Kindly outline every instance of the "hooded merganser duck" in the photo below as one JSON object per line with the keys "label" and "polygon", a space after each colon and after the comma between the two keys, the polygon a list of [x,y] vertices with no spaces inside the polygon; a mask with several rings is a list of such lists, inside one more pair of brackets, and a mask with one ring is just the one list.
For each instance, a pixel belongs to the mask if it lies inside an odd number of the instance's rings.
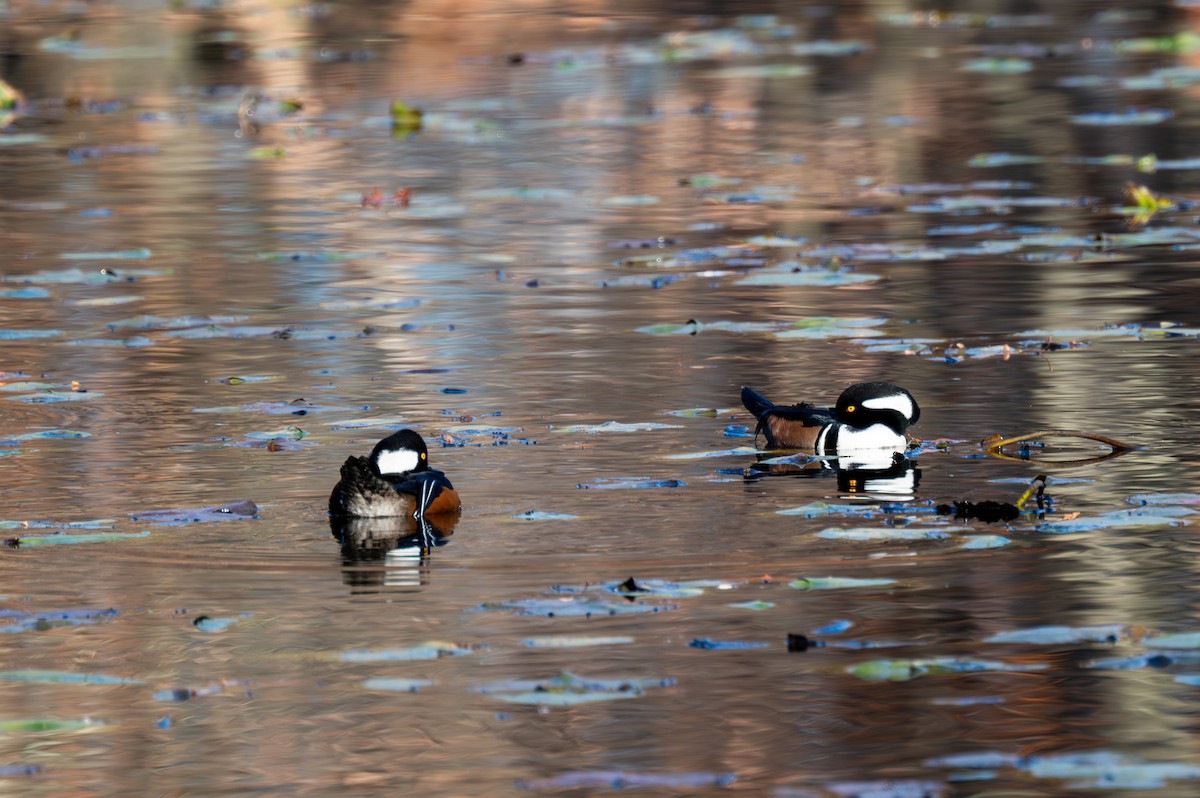
{"label": "hooded merganser duck", "polygon": [[776,405],[747,386],[740,389],[743,405],[757,418],[756,437],[761,431],[769,448],[800,449],[824,456],[852,453],[875,452],[903,453],[908,447],[907,428],[920,418],[920,409],[910,392],[893,384],[883,382],[855,383],[844,390],[833,408],[817,407],[809,403],[786,406]]}
{"label": "hooded merganser duck", "polygon": [[368,518],[411,516],[416,518],[457,513],[461,507],[459,496],[444,474],[429,467],[427,447],[422,437],[412,429],[403,429],[378,442],[368,457],[349,457],[340,469],[341,478],[329,498],[329,511],[332,516]]}

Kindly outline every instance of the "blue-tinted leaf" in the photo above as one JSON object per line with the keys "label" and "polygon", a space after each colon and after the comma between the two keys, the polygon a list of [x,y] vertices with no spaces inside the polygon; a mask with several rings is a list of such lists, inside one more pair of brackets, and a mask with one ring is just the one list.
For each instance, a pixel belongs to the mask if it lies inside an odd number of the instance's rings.
{"label": "blue-tinted leaf", "polygon": [[678,488],[687,485],[681,480],[675,479],[623,478],[596,478],[586,483],[581,483],[578,487],[582,489],[604,490],[671,488]]}
{"label": "blue-tinted leaf", "polygon": [[84,684],[107,685],[123,685],[142,684],[141,680],[104,674],[34,669],[0,671],[0,680],[18,682],[50,684]]}
{"label": "blue-tinted leaf", "polygon": [[828,528],[817,533],[817,537],[827,539],[861,541],[887,541],[904,540],[908,541],[923,540],[941,540],[949,537],[949,531],[961,529],[961,527],[949,528],[951,527],[919,529],[907,526],[905,527],[856,528]]}
{"label": "blue-tinted leaf", "polygon": [[152,510],[129,514],[134,521],[164,525],[175,525],[219,521],[235,519],[256,518],[259,508],[252,500],[243,500],[226,504],[202,508],[182,509]]}
{"label": "blue-tinted leaf", "polygon": [[393,661],[429,660],[449,656],[460,656],[472,653],[477,648],[446,642],[431,641],[424,644],[395,649],[342,651],[337,657],[343,662],[370,662]]}
{"label": "blue-tinted leaf", "polygon": [[573,433],[581,433],[593,434],[605,432],[636,432],[665,429],[681,429],[681,425],[674,425],[657,422],[624,423],[613,421],[609,421],[600,424],[588,425],[570,425],[556,428],[556,432]]}
{"label": "blue-tinted leaf", "polygon": [[1114,643],[1125,636],[1126,630],[1124,626],[1117,625],[1072,627],[1064,626],[1044,626],[998,633],[985,638],[983,642],[994,643],[1025,643],[1047,645],[1087,642]]}
{"label": "blue-tinted leaf", "polygon": [[847,672],[867,681],[906,681],[923,675],[989,672],[1023,672],[1043,670],[1048,666],[1040,664],[1012,665],[999,661],[992,661],[961,657],[938,657],[926,659],[884,659],[872,660],[847,668]]}
{"label": "blue-tinted leaf", "polygon": [[804,590],[827,589],[841,589],[867,587],[876,587],[892,585],[896,583],[895,579],[885,578],[816,577],[802,577],[788,583],[789,587]]}
{"label": "blue-tinted leaf", "polygon": [[377,677],[368,679],[363,682],[363,688],[370,690],[379,690],[391,692],[407,692],[414,693],[426,687],[432,686],[435,682],[425,679],[393,677]]}
{"label": "blue-tinted leaf", "polygon": [[718,641],[707,638],[696,638],[689,642],[689,647],[710,650],[740,650],[766,648],[771,644],[764,642],[724,641]]}
{"label": "blue-tinted leaf", "polygon": [[519,789],[534,790],[624,790],[645,789],[674,791],[685,790],[694,790],[710,786],[728,786],[736,781],[736,774],[717,774],[701,772],[669,773],[641,773],[626,771],[575,771],[548,778],[525,781],[520,779],[516,784]]}
{"label": "blue-tinted leaf", "polygon": [[577,636],[559,635],[557,636],[544,636],[527,638],[522,643],[525,647],[538,648],[574,648],[600,646],[609,646],[633,643],[635,638],[627,636]]}
{"label": "blue-tinted leaf", "polygon": [[150,535],[149,530],[135,533],[107,533],[22,536],[18,538],[20,547],[33,547],[51,545],[65,545],[121,541],[126,540],[144,538]]}
{"label": "blue-tinted leaf", "polygon": [[532,510],[522,513],[514,515],[511,517],[522,520],[533,520],[537,521],[544,520],[573,520],[579,517],[575,515]]}

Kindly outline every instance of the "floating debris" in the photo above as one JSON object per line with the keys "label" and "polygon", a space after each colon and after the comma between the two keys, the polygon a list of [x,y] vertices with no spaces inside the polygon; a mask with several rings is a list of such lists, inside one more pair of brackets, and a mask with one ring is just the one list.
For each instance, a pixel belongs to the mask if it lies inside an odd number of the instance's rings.
{"label": "floating debris", "polygon": [[479,692],[512,703],[552,706],[568,706],[593,702],[636,698],[645,695],[646,690],[672,686],[674,679],[645,678],[588,679],[569,672],[565,672],[557,676],[546,679],[515,680],[490,683],[479,688]]}
{"label": "floating debris", "polygon": [[227,504],[201,508],[172,510],[153,510],[130,514],[131,520],[169,526],[237,519],[258,518],[259,507],[251,500],[241,500]]}

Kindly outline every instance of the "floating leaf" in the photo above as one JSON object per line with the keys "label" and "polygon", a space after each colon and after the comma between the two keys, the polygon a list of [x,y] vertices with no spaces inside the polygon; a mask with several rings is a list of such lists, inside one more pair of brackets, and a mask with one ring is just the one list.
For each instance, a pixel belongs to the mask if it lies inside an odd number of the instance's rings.
{"label": "floating leaf", "polygon": [[664,415],[669,415],[679,417],[698,417],[713,418],[730,415],[741,411],[739,408],[687,408],[689,409],[672,410],[664,411]]}
{"label": "floating leaf", "polygon": [[903,540],[907,541],[924,540],[941,540],[949,537],[948,528],[921,529],[906,527],[860,528],[828,528],[817,533],[817,537],[827,539],[861,541],[884,541]]}
{"label": "floating leaf", "polygon": [[777,510],[775,514],[801,516],[807,518],[812,518],[830,515],[849,515],[869,518],[880,512],[879,507],[875,505],[832,504],[823,501],[817,501],[796,507]]}
{"label": "floating leaf", "polygon": [[35,404],[43,404],[82,401],[104,397],[103,393],[92,391],[64,391],[47,390],[8,398],[9,400]]}
{"label": "floating leaf", "polygon": [[131,518],[136,521],[164,525],[177,525],[239,519],[256,518],[259,510],[258,506],[251,500],[242,500],[226,504],[202,508],[170,510],[153,510],[130,514]]}
{"label": "floating leaf", "polygon": [[0,733],[47,733],[98,728],[108,725],[106,722],[87,718],[78,720],[66,720],[40,718],[34,719],[0,720]]}
{"label": "floating leaf", "polygon": [[757,649],[769,647],[769,643],[763,642],[723,641],[717,641],[706,638],[697,638],[689,642],[689,647],[710,650],[734,650]]}
{"label": "floating leaf", "polygon": [[337,656],[341,662],[366,662],[428,660],[449,656],[460,656],[472,653],[476,648],[448,642],[432,641],[419,645],[396,649],[343,651]]}
{"label": "floating leaf", "polygon": [[267,431],[257,431],[245,433],[245,436],[253,440],[272,440],[276,439],[298,441],[308,434],[301,428],[293,426],[280,429]]}
{"label": "floating leaf", "polygon": [[214,632],[223,631],[230,626],[239,622],[250,614],[244,614],[239,617],[213,617],[205,615],[199,616],[193,620],[192,625],[199,630],[207,632]]}
{"label": "floating leaf", "polygon": [[609,421],[600,424],[588,425],[570,425],[557,428],[556,432],[594,434],[606,432],[637,432],[664,429],[679,429],[683,426],[652,422],[624,423],[613,421]]}
{"label": "floating leaf", "polygon": [[532,520],[536,521],[547,520],[573,520],[579,517],[575,515],[540,511],[530,510],[523,513],[513,515],[512,517],[521,520]]}
{"label": "floating leaf", "polygon": [[388,677],[369,678],[363,682],[363,688],[370,690],[379,690],[391,692],[407,692],[414,693],[424,688],[436,684],[432,680],[411,678]]}
{"label": "floating leaf", "polygon": [[24,330],[0,329],[0,340],[28,340],[60,337],[63,333],[59,330],[52,329],[32,330]]}
{"label": "floating leaf", "polygon": [[248,320],[249,317],[232,315],[222,316],[199,316],[189,315],[170,318],[150,315],[144,315],[136,317],[110,322],[105,327],[111,331],[117,331],[130,329],[143,330],[155,330],[182,329],[207,325],[213,325],[234,324]]}
{"label": "floating leaf", "polygon": [[963,536],[960,548],[966,550],[982,550],[998,548],[1009,545],[1012,541],[1004,536],[992,534],[982,534],[978,535]]}
{"label": "floating leaf", "polygon": [[811,635],[818,636],[824,636],[840,634],[845,632],[853,627],[853,622],[845,619],[833,621],[812,631]]}
{"label": "floating leaf", "polygon": [[587,483],[581,483],[577,486],[582,489],[605,490],[636,489],[672,488],[678,488],[687,485],[684,481],[675,479],[623,478],[596,478]]}
{"label": "floating leaf", "polygon": [[1195,512],[1183,507],[1163,505],[1148,511],[1137,510],[1117,511],[1095,516],[1045,522],[1037,525],[1035,529],[1040,532],[1053,534],[1074,533],[1106,529],[1173,526],[1184,526],[1187,522],[1178,516]]}
{"label": "floating leaf", "polygon": [[35,547],[49,545],[62,545],[111,542],[133,539],[145,538],[150,535],[149,530],[135,533],[108,533],[19,536],[18,541],[20,547]]}
{"label": "floating leaf", "polygon": [[37,299],[48,298],[52,294],[46,289],[33,286],[14,289],[7,289],[0,292],[0,298],[17,299]]}
{"label": "floating leaf", "polygon": [[671,686],[675,681],[671,679],[646,678],[587,679],[565,671],[560,676],[539,680],[515,680],[488,684],[480,688],[480,692],[513,703],[565,706],[602,701],[641,697],[649,689]]}
{"label": "floating leaf", "polygon": [[119,611],[112,608],[100,610],[65,610],[37,613],[29,613],[13,610],[0,610],[0,618],[6,622],[0,625],[0,633],[19,633],[29,631],[44,631],[55,628],[76,626],[96,623],[101,620],[115,617]]}
{"label": "floating leaf", "polygon": [[59,257],[63,259],[74,260],[142,260],[151,257],[151,251],[145,247],[131,250],[100,252],[75,252],[61,253]]}
{"label": "floating leaf", "polygon": [[677,609],[678,605],[659,604],[644,602],[614,601],[606,598],[587,596],[566,596],[551,598],[536,598],[491,602],[481,605],[476,609],[484,611],[513,611],[522,616],[566,617],[585,617],[653,613]]}
{"label": "floating leaf", "polygon": [[557,636],[544,636],[527,638],[522,643],[525,647],[538,648],[572,648],[619,645],[633,643],[635,638],[627,636],[576,636],[561,635]]}
{"label": "floating leaf", "polygon": [[1114,643],[1126,635],[1126,627],[1118,625],[1073,627],[1063,626],[1044,626],[998,633],[983,639],[985,643],[1024,643],[1048,645],[1087,642]]}
{"label": "floating leaf", "polygon": [[878,275],[858,272],[817,270],[800,270],[792,268],[776,268],[774,269],[757,271],[735,281],[734,285],[743,286],[810,287],[834,287],[858,285],[877,281],[882,278]]}
{"label": "floating leaf", "polygon": [[1125,501],[1137,505],[1200,505],[1200,494],[1192,493],[1163,493],[1161,494],[1139,494],[1128,497]]}
{"label": "floating leaf", "polygon": [[104,674],[34,669],[0,671],[0,680],[31,683],[54,684],[85,684],[108,685],[122,685],[143,684],[141,680]]}
{"label": "floating leaf", "polygon": [[940,657],[925,659],[880,659],[867,661],[847,668],[847,672],[867,681],[907,681],[923,675],[988,672],[1023,672],[1044,670],[1047,666],[1038,664],[1012,665],[1002,662],[968,658]]}
{"label": "floating leaf", "polygon": [[988,74],[1009,75],[1022,74],[1032,70],[1032,62],[1026,58],[987,58],[975,59],[964,63],[961,68],[963,71]]}
{"label": "floating leaf", "polygon": [[31,274],[3,275],[0,281],[10,283],[24,283],[79,284],[100,285],[122,280],[129,281],[149,277],[160,276],[171,273],[166,270],[132,269],[122,268],[119,275],[111,269],[100,269],[89,271],[76,268],[54,271],[42,271]]}
{"label": "floating leaf", "polygon": [[736,447],[737,448],[713,451],[691,452],[677,453],[665,455],[664,459],[673,460],[687,460],[702,459],[720,457],[755,455],[758,450],[754,447],[746,446]]}
{"label": "floating leaf", "polygon": [[886,578],[816,577],[802,577],[788,583],[789,587],[804,590],[829,589],[840,589],[866,587],[876,587],[892,585],[896,583],[895,579]]}
{"label": "floating leaf", "polygon": [[719,774],[700,772],[654,774],[625,771],[573,771],[549,778],[533,780],[517,780],[516,785],[519,789],[534,790],[577,790],[581,788],[606,790],[651,789],[674,791],[683,790],[693,790],[709,786],[728,786],[736,781],[735,774]]}
{"label": "floating leaf", "polygon": [[770,609],[774,607],[775,603],[759,600],[749,601],[732,603],[728,605],[733,608],[760,611]]}
{"label": "floating leaf", "polygon": [[1155,636],[1141,641],[1147,648],[1160,649],[1200,649],[1200,632],[1192,632]]}
{"label": "floating leaf", "polygon": [[1168,109],[1129,109],[1114,113],[1106,113],[1100,112],[1075,115],[1070,117],[1071,122],[1079,125],[1092,126],[1154,125],[1169,120],[1174,116],[1174,112]]}

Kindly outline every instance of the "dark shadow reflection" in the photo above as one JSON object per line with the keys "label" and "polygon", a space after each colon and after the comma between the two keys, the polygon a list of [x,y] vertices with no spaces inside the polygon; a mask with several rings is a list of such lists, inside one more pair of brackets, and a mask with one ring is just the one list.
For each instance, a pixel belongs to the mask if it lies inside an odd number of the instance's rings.
{"label": "dark shadow reflection", "polygon": [[767,476],[787,476],[803,478],[837,478],[838,492],[844,497],[860,497],[884,501],[909,501],[916,498],[921,472],[915,460],[897,453],[891,462],[866,463],[858,462],[842,464],[836,459],[807,459],[793,462],[767,455],[759,455],[759,459],[746,470],[746,479],[756,479]]}
{"label": "dark shadow reflection", "polygon": [[440,515],[432,520],[427,518],[417,519],[409,516],[380,518],[330,517],[331,534],[340,543],[345,584],[355,589],[376,588],[419,590],[429,583],[429,560],[432,550],[445,544],[453,532],[459,515]]}

